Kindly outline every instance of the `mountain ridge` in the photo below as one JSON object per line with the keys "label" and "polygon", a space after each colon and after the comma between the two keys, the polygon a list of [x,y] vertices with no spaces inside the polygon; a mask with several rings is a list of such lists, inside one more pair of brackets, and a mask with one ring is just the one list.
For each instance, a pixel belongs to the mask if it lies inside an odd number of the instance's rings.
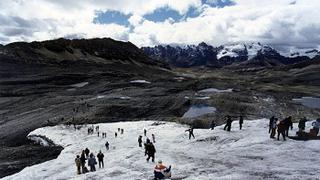
{"label": "mountain ridge", "polygon": [[273,63],[259,63],[256,65],[262,66],[285,65],[292,64],[303,61],[312,59],[320,55],[320,51],[316,49],[309,50],[292,53],[288,55],[281,53],[271,46],[258,43],[243,43],[235,44],[223,45],[216,47],[207,44],[203,42],[197,45],[186,45],[182,46],[176,45],[177,46],[165,45],[159,45],[152,47],[142,47],[141,49],[149,56],[154,59],[161,60],[175,67],[190,67],[197,66],[220,67],[240,65],[241,66],[245,66],[245,64],[251,65],[255,64],[250,61],[260,61],[264,59],[268,61],[273,61]]}

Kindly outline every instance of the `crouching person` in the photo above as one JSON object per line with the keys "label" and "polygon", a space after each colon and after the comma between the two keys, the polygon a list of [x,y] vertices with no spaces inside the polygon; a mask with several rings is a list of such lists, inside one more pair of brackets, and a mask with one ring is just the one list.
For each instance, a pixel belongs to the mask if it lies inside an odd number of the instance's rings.
{"label": "crouching person", "polygon": [[159,160],[157,165],[155,167],[154,171],[154,175],[156,180],[168,178],[172,177],[171,176],[171,167],[170,165],[168,169],[165,165],[163,165],[161,160]]}

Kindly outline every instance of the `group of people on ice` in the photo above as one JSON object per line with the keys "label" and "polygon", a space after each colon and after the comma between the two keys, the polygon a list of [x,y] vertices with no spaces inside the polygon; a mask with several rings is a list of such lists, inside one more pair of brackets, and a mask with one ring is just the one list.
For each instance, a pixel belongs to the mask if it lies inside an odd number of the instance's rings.
{"label": "group of people on ice", "polygon": [[[89,167],[90,167],[90,171],[93,172],[96,171],[96,167],[97,161],[93,153],[91,152],[90,154],[90,150],[87,148],[84,150],[82,150],[81,156],[77,155],[75,159],[75,161],[77,169],[77,174],[84,174],[88,172],[89,172],[88,168],[86,166],[86,160]],[[99,164],[99,168],[103,168],[104,166],[104,161],[103,163],[104,155],[101,151],[97,154],[97,156]]]}
{"label": "group of people on ice", "polygon": [[[287,139],[285,138],[289,136],[289,132],[290,128],[292,131],[293,127],[292,116],[289,116],[285,118],[282,120],[280,120],[274,116],[273,115],[270,119],[269,124],[269,128],[270,138],[275,138],[276,132],[277,130],[277,140],[280,140],[280,135],[282,136],[284,141]],[[312,122],[312,128],[309,133],[305,132],[306,122],[308,121],[306,117],[304,117],[300,119],[298,125],[299,130],[297,133],[298,137],[302,136],[317,137],[318,133],[319,133],[320,123],[320,119],[319,117],[316,121]]]}

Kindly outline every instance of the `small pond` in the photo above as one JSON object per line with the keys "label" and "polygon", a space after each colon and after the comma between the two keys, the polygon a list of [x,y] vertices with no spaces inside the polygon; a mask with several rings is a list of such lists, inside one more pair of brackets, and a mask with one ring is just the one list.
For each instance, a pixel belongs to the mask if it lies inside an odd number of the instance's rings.
{"label": "small pond", "polygon": [[191,106],[189,110],[184,114],[182,118],[193,118],[201,116],[207,114],[211,114],[216,112],[216,108],[214,107],[209,106],[205,105],[195,105]]}
{"label": "small pond", "polygon": [[306,106],[310,108],[316,108],[320,109],[320,98],[314,97],[303,97],[301,98],[297,98],[292,100],[299,103],[300,103],[305,106]]}

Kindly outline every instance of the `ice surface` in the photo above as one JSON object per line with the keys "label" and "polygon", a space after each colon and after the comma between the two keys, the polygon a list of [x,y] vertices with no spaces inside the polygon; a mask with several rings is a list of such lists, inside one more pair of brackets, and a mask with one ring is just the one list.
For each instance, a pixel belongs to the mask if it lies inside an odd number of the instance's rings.
{"label": "ice surface", "polygon": [[[47,136],[57,144],[63,145],[64,149],[57,158],[34,166],[27,167],[17,174],[3,178],[4,180],[13,179],[29,180],[84,179],[127,179],[131,180],[138,179],[152,179],[155,163],[146,162],[143,148],[139,148],[137,141],[138,135],[143,135],[143,129],[146,128],[149,138],[153,132],[156,138],[156,161],[160,159],[167,165],[172,165],[172,172],[174,177],[186,177],[187,180],[234,179],[319,179],[320,169],[320,155],[319,151],[320,141],[296,141],[289,139],[285,141],[279,141],[269,138],[268,125],[269,120],[265,119],[250,121],[244,121],[243,130],[239,130],[238,122],[233,122],[231,132],[223,131],[223,126],[218,126],[213,131],[205,129],[195,129],[194,133],[196,138],[189,140],[186,132],[187,126],[174,123],[161,124],[154,126],[152,121],[105,123],[100,125],[100,132],[107,132],[107,138],[104,139],[95,135],[87,135],[87,129],[83,128],[77,131],[63,126],[46,127],[35,130],[29,134]],[[96,154],[101,149],[105,155],[105,169],[97,168],[97,172],[77,175],[74,160],[76,155],[87,147]],[[124,134],[115,138],[113,134],[119,128],[124,128]],[[105,151],[104,144],[107,139],[110,143],[111,150]],[[297,129],[297,124],[294,124],[294,130],[289,132],[292,136]],[[306,130],[310,128],[310,122],[308,122]]]}
{"label": "ice surface", "polygon": [[216,110],[216,108],[208,106],[202,105],[193,105],[195,106],[191,106],[189,110],[183,115],[183,118],[193,118],[202,116],[202,115],[214,113]]}
{"label": "ice surface", "polygon": [[320,108],[320,98],[310,97],[304,97],[295,99],[292,100],[300,103],[305,106],[312,108]]}

